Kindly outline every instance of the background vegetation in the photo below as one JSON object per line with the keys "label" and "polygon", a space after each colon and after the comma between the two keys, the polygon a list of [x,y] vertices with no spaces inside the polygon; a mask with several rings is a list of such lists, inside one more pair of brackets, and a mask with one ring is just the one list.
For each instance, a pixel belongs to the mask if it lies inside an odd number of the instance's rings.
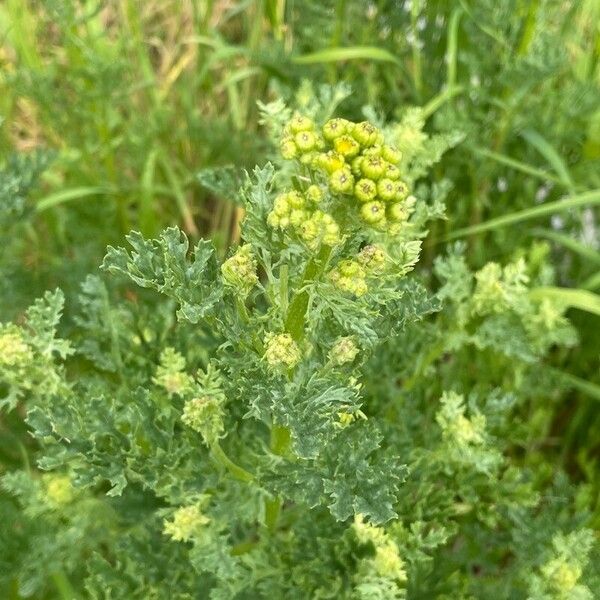
{"label": "background vegetation", "polygon": [[[597,206],[600,202],[600,3],[596,0],[429,0],[360,2],[348,0],[109,0],[105,2],[57,0],[4,0],[0,8],[0,321],[19,320],[25,308],[45,290],[60,286],[68,299],[75,297],[85,276],[96,271],[108,244],[119,245],[132,228],[150,237],[176,223],[192,238],[212,237],[222,254],[237,238],[241,209],[232,190],[244,170],[265,162],[274,149],[260,121],[259,104],[281,97],[300,108],[312,89],[342,83],[353,91],[340,105],[339,115],[360,121],[365,105],[373,106],[376,119],[410,124],[409,106],[422,106],[426,133],[461,132],[461,142],[441,158],[431,179],[447,178],[451,185],[446,201],[448,219],[431,227],[418,268],[424,279],[433,281],[434,258],[457,240],[465,240],[467,265],[475,271],[489,261],[505,263],[525,255],[531,261],[550,260],[556,272],[556,285],[539,292],[563,301],[580,340],[574,348],[551,350],[545,364],[556,379],[556,392],[523,417],[542,421],[527,451],[564,470],[593,507],[590,523],[600,527],[600,368],[600,259]],[[35,447],[18,410],[0,417],[0,471],[7,471],[34,464]],[[71,328],[69,300],[63,328]]]}

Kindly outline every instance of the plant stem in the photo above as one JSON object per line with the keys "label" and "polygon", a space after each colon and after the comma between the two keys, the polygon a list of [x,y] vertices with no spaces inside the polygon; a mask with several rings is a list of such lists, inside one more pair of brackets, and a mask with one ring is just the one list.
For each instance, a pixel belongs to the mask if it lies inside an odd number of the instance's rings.
{"label": "plant stem", "polygon": [[307,283],[315,279],[324,267],[331,252],[331,248],[325,245],[316,257],[312,258],[308,263],[300,286],[300,291],[293,299],[289,306],[285,326],[286,330],[296,342],[301,341],[304,336],[304,323],[306,312],[308,308],[310,297],[309,290],[303,289]]}
{"label": "plant stem", "polygon": [[218,442],[216,441],[212,443],[210,447],[212,455],[216,461],[228,471],[234,478],[247,483],[254,481],[254,476],[243,468],[232,461],[225,453]]}

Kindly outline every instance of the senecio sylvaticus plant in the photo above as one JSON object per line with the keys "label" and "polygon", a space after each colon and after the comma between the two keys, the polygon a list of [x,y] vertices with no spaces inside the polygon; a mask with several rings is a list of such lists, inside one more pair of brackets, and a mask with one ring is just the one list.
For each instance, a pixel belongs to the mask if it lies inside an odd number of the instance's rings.
{"label": "senecio sylvaticus plant", "polygon": [[592,599],[596,584],[594,535],[585,526],[585,497],[574,500],[566,476],[534,468],[543,460],[531,447],[523,416],[541,391],[553,388],[540,365],[551,347],[574,345],[576,336],[558,306],[530,295],[530,287],[553,277],[540,246],[502,266],[493,262],[472,274],[459,244],[440,254],[430,273],[414,274],[428,220],[443,218],[446,182],[427,183],[428,170],[460,137],[427,135],[417,109],[405,121],[385,127],[325,117],[317,109],[293,114],[279,102],[264,108],[264,120],[279,146],[273,161],[253,171],[239,193],[245,209],[240,243],[220,262],[210,241],[200,241],[192,248],[179,228],[166,229],[156,240],[130,233],[128,249],[110,247],[101,269],[112,278],[87,277],[64,340],[55,335],[64,300],[60,292],[49,293],[30,308],[23,322],[0,328],[0,359],[5,409],[20,409],[39,444],[39,470],[14,471],[2,477],[3,490],[17,501],[2,520],[12,542],[3,559],[11,571],[3,580],[22,596],[71,598],[244,599],[548,598]]}

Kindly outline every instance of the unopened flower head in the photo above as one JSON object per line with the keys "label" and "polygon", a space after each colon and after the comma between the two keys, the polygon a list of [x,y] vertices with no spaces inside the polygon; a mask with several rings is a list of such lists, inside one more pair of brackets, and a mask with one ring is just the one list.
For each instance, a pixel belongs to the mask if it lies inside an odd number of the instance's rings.
{"label": "unopened flower head", "polygon": [[340,366],[354,361],[359,351],[359,349],[353,337],[349,336],[345,336],[338,339],[332,347],[329,353],[329,360],[334,364]]}
{"label": "unopened flower head", "polygon": [[201,507],[195,504],[194,505],[186,506],[177,509],[173,515],[173,521],[165,520],[163,529],[164,533],[176,541],[188,541],[201,534],[203,529],[210,523],[210,519],[202,513]]}
{"label": "unopened flower head", "polygon": [[184,406],[183,413],[181,418],[183,423],[199,433],[201,433],[206,444],[209,445],[217,441],[224,431],[222,400],[215,396],[204,395],[206,396],[197,397],[187,401]]}
{"label": "unopened flower head", "polygon": [[264,358],[271,367],[276,367],[293,368],[299,363],[302,357],[299,347],[289,334],[285,333],[281,334],[268,333],[265,338],[265,351]]}
{"label": "unopened flower head", "polygon": [[[312,181],[325,181],[333,203],[342,203],[343,211],[354,211],[361,219],[364,226],[394,234],[400,231],[400,223],[406,220],[411,212],[408,207],[395,206],[408,198],[408,186],[401,180],[399,167],[402,155],[399,149],[385,142],[383,134],[377,127],[367,121],[356,123],[337,118],[327,121],[319,133],[311,119],[303,121],[297,114],[284,129],[282,152],[285,158],[296,158],[309,169]],[[277,202],[267,220],[271,226],[284,228],[303,221],[306,215],[299,212],[293,216]],[[309,236],[314,228],[308,225]],[[299,130],[298,122],[303,123]],[[337,207],[332,213],[337,214]]]}
{"label": "unopened flower head", "polygon": [[25,341],[21,332],[16,328],[8,327],[4,328],[0,325],[0,366],[20,367],[32,361],[33,357],[32,351]]}
{"label": "unopened flower head", "polygon": [[250,291],[258,282],[257,269],[257,265],[252,253],[252,248],[248,243],[238,248],[235,254],[225,261],[221,267],[224,282],[239,292],[241,296],[246,296]]}
{"label": "unopened flower head", "polygon": [[50,474],[44,478],[45,480],[45,489],[48,500],[53,504],[58,506],[68,504],[74,499],[74,492],[69,475],[58,475]]}
{"label": "unopened flower head", "polygon": [[368,290],[366,279],[366,272],[364,268],[358,261],[348,259],[340,262],[338,266],[330,272],[329,276],[334,285],[341,290],[353,294],[358,297],[364,295]]}
{"label": "unopened flower head", "polygon": [[172,347],[167,347],[162,352],[160,358],[160,363],[156,370],[156,374],[152,382],[162,387],[170,394],[184,395],[190,389],[192,382],[192,377],[185,372],[186,363],[184,357]]}

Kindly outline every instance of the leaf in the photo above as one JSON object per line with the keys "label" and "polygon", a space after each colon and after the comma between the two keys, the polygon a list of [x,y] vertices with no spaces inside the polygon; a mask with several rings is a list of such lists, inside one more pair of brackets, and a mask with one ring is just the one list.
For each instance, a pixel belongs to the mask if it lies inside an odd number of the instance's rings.
{"label": "leaf", "polygon": [[564,211],[582,207],[589,205],[595,205],[600,204],[600,190],[594,190],[588,192],[572,196],[562,200],[552,202],[504,215],[476,225],[456,230],[447,235],[443,240],[446,241],[475,234],[506,227],[518,223],[529,220],[543,217]]}
{"label": "leaf", "polygon": [[293,63],[302,65],[315,64],[353,60],[361,60],[385,62],[390,62],[400,66],[402,64],[399,58],[382,48],[371,46],[356,46],[352,47],[343,47],[331,48],[311,53],[298,56],[292,58]]}
{"label": "leaf", "polygon": [[600,296],[587,290],[581,289],[562,288],[554,287],[540,287],[530,290],[530,298],[538,300],[548,298],[561,304],[566,308],[575,308],[600,316]]}
{"label": "leaf", "polygon": [[147,240],[138,232],[133,232],[126,238],[134,250],[130,254],[126,249],[110,247],[102,265],[102,269],[126,276],[141,287],[153,289],[179,302],[178,318],[195,323],[208,315],[222,297],[223,291],[218,276],[218,268],[212,243],[202,240],[196,245],[188,259],[189,242],[185,234],[175,226],[165,230],[158,239]]}
{"label": "leaf", "polygon": [[244,180],[241,170],[237,167],[233,165],[222,166],[202,169],[196,175],[197,180],[199,181],[200,185],[216,196],[239,204],[238,194]]}
{"label": "leaf", "polygon": [[559,177],[564,186],[572,190],[576,187],[565,163],[558,153],[542,135],[532,129],[526,129],[521,132],[522,137],[537,149],[544,157],[553,168]]}

